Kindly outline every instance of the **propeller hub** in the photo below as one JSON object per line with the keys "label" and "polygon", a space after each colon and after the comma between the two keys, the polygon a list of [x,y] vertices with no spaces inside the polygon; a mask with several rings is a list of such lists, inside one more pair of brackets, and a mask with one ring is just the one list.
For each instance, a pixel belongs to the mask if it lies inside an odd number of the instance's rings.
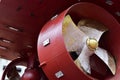
{"label": "propeller hub", "polygon": [[94,38],[88,38],[86,42],[87,45],[90,50],[96,50],[96,49],[98,46],[98,41]]}

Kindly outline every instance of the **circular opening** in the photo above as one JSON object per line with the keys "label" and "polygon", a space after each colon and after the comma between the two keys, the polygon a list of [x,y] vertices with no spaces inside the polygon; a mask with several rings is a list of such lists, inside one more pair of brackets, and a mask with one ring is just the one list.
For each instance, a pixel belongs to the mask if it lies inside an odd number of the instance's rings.
{"label": "circular opening", "polygon": [[[116,66],[115,59],[111,54],[113,54],[108,50],[105,47],[103,39],[105,34],[110,30],[106,28],[106,26],[99,22],[95,20],[86,18],[79,18],[71,16],[69,14],[65,16],[63,23],[62,32],[64,39],[65,45],[67,50],[70,54],[71,58],[75,61],[74,62],[78,67],[81,70],[85,73],[95,78],[100,79],[105,79],[107,77],[115,75],[116,70]],[[93,43],[96,41],[91,40],[92,42],[89,47],[86,42],[89,39],[94,39],[98,42],[97,46]],[[94,49],[90,49],[90,46],[95,47]]]}

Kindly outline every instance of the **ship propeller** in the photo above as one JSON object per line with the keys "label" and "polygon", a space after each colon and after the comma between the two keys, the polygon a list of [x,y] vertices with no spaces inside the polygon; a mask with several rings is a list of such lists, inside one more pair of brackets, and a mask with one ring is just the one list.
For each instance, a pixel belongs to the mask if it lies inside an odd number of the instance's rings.
{"label": "ship propeller", "polygon": [[63,33],[64,40],[66,47],[67,51],[72,52],[76,52],[77,56],[78,55],[77,59],[74,60],[76,61],[74,61],[79,68],[85,72],[89,74],[91,74],[90,60],[90,56],[94,54],[98,56],[97,57],[103,61],[112,73],[114,76],[116,72],[116,65],[114,57],[106,50],[100,47],[99,46],[99,41],[104,32],[106,32],[108,29],[102,24],[94,20],[88,19],[82,19],[79,21],[77,27],[76,25],[73,21],[71,17],[69,16],[71,15],[67,15],[64,19],[63,24],[62,31],[63,29],[62,33]]}

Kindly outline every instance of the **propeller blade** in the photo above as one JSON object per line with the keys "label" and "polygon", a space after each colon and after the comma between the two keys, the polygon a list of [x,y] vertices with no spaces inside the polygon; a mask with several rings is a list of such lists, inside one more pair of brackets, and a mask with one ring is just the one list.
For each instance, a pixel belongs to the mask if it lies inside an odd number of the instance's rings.
{"label": "propeller blade", "polygon": [[95,51],[89,50],[89,48],[85,45],[81,52],[79,56],[75,61],[76,65],[80,68],[84,68],[82,69],[87,73],[91,74],[90,61],[90,56],[95,53],[93,52]]}
{"label": "propeller blade", "polygon": [[78,23],[78,28],[82,31],[88,36],[91,38],[95,38],[98,42],[102,34],[106,31],[107,31],[107,27],[106,29],[105,26],[102,24],[94,20],[88,19],[81,19]]}
{"label": "propeller blade", "polygon": [[63,23],[62,32],[64,39],[65,44],[68,51],[82,51],[82,49],[84,46],[86,42],[85,42],[88,37],[87,38],[86,34],[81,31],[74,23],[69,15],[67,15],[64,19]]}
{"label": "propeller blade", "polygon": [[106,64],[114,76],[116,72],[116,66],[115,59],[112,57],[114,56],[112,56],[104,49],[98,47],[95,52],[96,55]]}

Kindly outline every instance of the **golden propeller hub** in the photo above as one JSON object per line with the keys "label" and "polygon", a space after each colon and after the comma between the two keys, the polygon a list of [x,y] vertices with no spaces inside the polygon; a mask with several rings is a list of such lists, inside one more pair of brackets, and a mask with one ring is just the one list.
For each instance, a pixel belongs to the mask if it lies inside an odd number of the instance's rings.
{"label": "golden propeller hub", "polygon": [[98,46],[98,41],[96,39],[92,38],[88,38],[86,42],[89,49],[92,50],[96,50],[96,49]]}

